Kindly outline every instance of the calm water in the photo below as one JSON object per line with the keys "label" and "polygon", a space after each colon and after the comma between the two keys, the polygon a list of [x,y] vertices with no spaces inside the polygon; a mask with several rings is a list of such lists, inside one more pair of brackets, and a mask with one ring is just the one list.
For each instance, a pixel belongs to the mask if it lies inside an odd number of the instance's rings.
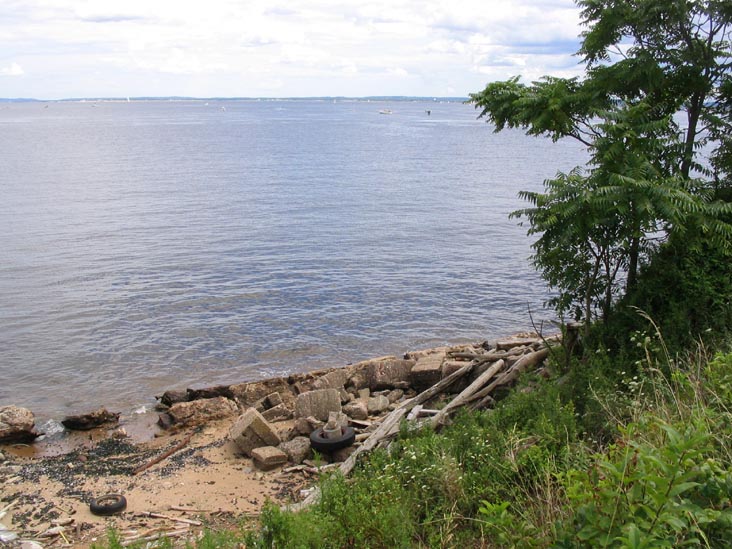
{"label": "calm water", "polygon": [[[529,328],[528,306],[540,320],[547,291],[528,263],[529,240],[507,213],[523,205],[515,196],[520,189],[540,189],[542,180],[583,162],[584,152],[572,143],[553,143],[511,131],[495,135],[470,106],[454,103],[297,102],[170,102],[13,104],[0,109],[0,403],[31,407],[39,417],[55,417],[104,405],[124,412],[166,389],[244,381],[450,342],[491,338]],[[393,115],[379,115],[381,108],[392,108]]]}

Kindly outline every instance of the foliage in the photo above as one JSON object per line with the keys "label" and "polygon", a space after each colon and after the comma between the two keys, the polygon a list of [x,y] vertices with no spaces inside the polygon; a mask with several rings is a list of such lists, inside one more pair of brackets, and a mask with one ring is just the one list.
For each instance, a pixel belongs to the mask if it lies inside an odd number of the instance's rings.
{"label": "foliage", "polygon": [[[530,222],[529,234],[540,235],[535,245],[534,263],[559,296],[553,301],[559,313],[585,319],[587,335],[590,323],[598,314],[607,320],[613,300],[619,295],[618,278],[625,277],[625,294],[635,290],[639,269],[652,260],[656,241],[699,228],[721,249],[732,250],[732,227],[721,218],[732,211],[732,203],[713,200],[726,184],[732,162],[732,72],[730,38],[732,31],[732,10],[724,3],[715,1],[637,0],[580,0],[586,30],[580,52],[587,68],[584,80],[548,77],[526,86],[516,78],[488,84],[482,92],[470,95],[473,103],[498,131],[508,127],[522,127],[530,134],[574,138],[587,146],[591,156],[586,170],[577,169],[545,182],[545,193],[520,193],[532,206],[514,213]],[[711,150],[711,158],[706,164],[699,154]],[[686,114],[683,128],[677,121],[677,112]]]}

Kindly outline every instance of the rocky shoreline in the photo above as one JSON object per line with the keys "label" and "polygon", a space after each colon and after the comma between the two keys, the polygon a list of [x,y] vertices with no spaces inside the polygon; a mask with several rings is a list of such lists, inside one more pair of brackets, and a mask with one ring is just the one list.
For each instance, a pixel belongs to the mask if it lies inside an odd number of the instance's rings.
{"label": "rocky shoreline", "polygon": [[[194,516],[234,517],[257,513],[265,498],[289,504],[308,499],[305,489],[315,475],[328,468],[354,463],[357,454],[389,441],[394,424],[407,420],[435,425],[448,421],[453,409],[467,405],[473,408],[490,408],[497,391],[511,385],[522,371],[539,367],[549,351],[548,342],[558,342],[558,336],[540,337],[536,334],[519,334],[502,340],[408,352],[403,357],[385,356],[341,367],[245,383],[167,392],[157,397],[160,404],[157,436],[145,443],[132,443],[117,414],[102,409],[63,420],[66,430],[83,430],[78,445],[59,455],[32,459],[23,456],[23,449],[39,436],[29,411],[8,406],[0,408],[0,452],[0,479],[4,487],[0,508],[0,539],[30,548],[64,540],[83,548],[112,523],[125,532],[131,542],[153,519],[143,513],[168,514],[174,509],[185,509],[166,519],[168,532],[186,530],[182,537],[195,536]],[[126,494],[127,510],[111,517],[99,517],[89,512],[89,503],[95,496],[112,491]]]}

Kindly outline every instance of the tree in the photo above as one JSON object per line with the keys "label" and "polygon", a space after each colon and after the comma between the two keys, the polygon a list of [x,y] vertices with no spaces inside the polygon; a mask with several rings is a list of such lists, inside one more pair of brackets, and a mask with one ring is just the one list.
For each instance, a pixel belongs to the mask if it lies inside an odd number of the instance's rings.
{"label": "tree", "polygon": [[[625,292],[634,290],[641,261],[648,261],[660,237],[694,228],[705,232],[726,248],[732,241],[732,229],[717,216],[732,211],[732,205],[713,201],[713,192],[724,186],[732,163],[731,141],[732,127],[732,71],[730,47],[732,12],[729,2],[662,0],[579,0],[586,27],[580,51],[587,69],[584,79],[545,78],[526,86],[518,77],[490,84],[481,92],[471,95],[472,102],[499,132],[506,127],[522,127],[530,134],[575,139],[587,146],[591,158],[585,170],[577,169],[545,182],[545,193],[521,193],[533,206],[514,213],[529,220],[529,233],[541,235],[534,246],[534,262],[550,285],[560,291],[555,303],[560,313],[573,310],[589,324],[596,309],[605,317],[618,290],[617,278],[625,275]],[[711,162],[705,163],[698,154],[711,146]],[[680,112],[686,117],[683,127],[675,120]]]}

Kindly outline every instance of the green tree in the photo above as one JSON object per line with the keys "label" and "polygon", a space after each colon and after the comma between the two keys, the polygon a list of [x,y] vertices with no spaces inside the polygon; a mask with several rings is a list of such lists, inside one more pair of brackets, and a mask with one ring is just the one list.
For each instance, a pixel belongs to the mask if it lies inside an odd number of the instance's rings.
{"label": "green tree", "polygon": [[[640,264],[649,259],[659,240],[671,233],[697,229],[711,235],[723,247],[732,242],[732,231],[717,215],[730,211],[730,205],[712,201],[714,191],[725,185],[732,159],[728,134],[732,133],[732,99],[730,37],[732,30],[732,9],[728,2],[661,0],[579,0],[586,29],[580,51],[587,69],[583,79],[546,77],[527,86],[518,77],[490,84],[481,92],[471,95],[472,102],[499,132],[506,127],[519,127],[534,135],[545,135],[554,139],[573,138],[587,146],[591,158],[585,170],[576,169],[545,182],[545,193],[521,193],[533,206],[514,213],[529,220],[529,233],[541,235],[534,246],[534,262],[550,285],[560,290],[555,303],[560,312],[574,311],[589,324],[593,311],[598,310],[606,317],[621,275],[625,276],[625,292],[634,289]],[[709,163],[698,157],[705,150],[712,157]],[[684,124],[677,122],[680,113],[684,115]]]}

